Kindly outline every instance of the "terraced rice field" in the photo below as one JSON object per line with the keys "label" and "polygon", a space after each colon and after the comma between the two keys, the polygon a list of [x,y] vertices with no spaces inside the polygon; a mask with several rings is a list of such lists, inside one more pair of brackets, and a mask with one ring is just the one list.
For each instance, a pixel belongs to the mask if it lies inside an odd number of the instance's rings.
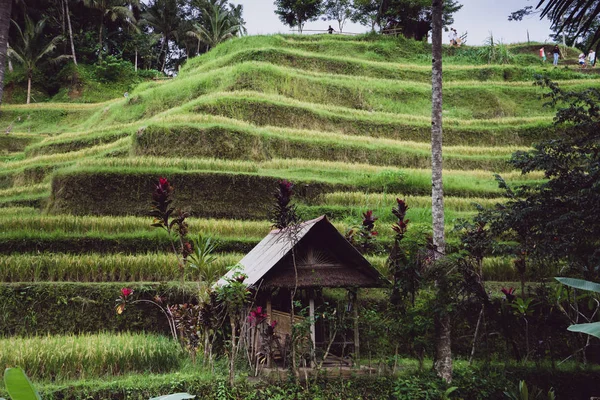
{"label": "terraced rice field", "polygon": [[[430,228],[430,68],[426,45],[389,38],[374,40],[366,37],[272,36],[235,39],[187,63],[175,80],[143,83],[127,97],[99,104],[69,104],[3,105],[0,128],[11,132],[0,137],[0,282],[82,281],[91,282],[169,281],[180,278],[165,233],[151,228],[148,212],[152,187],[160,175],[168,178],[175,185],[177,205],[191,211],[190,232],[210,235],[220,240],[219,265],[233,265],[269,231],[268,210],[277,180],[286,178],[296,183],[298,208],[305,220],[327,213],[342,232],[359,222],[362,211],[375,210],[383,248],[391,242],[391,208],[397,196],[406,199],[410,207],[408,217],[416,233]],[[533,85],[535,74],[546,74],[568,88],[578,89],[595,84],[599,75],[545,67],[534,61],[518,65],[472,65],[448,49],[444,69],[444,178],[448,232],[458,218],[468,218],[475,210],[473,203],[491,206],[502,199],[493,175],[499,172],[511,185],[544,178],[540,173],[521,175],[505,162],[511,155],[550,135],[555,110],[543,106],[543,89]],[[492,259],[487,268],[511,269],[506,260]],[[384,255],[369,255],[377,267],[383,268]],[[450,243],[456,243],[455,234],[450,233]]]}

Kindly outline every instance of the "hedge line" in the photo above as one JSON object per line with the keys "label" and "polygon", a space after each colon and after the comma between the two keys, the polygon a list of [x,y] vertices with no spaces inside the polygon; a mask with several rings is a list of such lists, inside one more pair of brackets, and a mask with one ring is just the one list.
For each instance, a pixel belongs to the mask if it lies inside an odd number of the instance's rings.
{"label": "hedge line", "polygon": [[[66,213],[80,215],[147,215],[150,208],[151,194],[155,187],[159,176],[141,172],[121,173],[117,171],[82,171],[55,175],[52,182],[52,191],[47,210],[53,213]],[[268,215],[273,193],[278,183],[278,178],[245,174],[176,172],[168,174],[168,178],[176,190],[176,204],[189,210],[193,216],[210,218],[253,219],[263,219]],[[333,191],[333,186],[324,183],[312,182],[295,182],[297,200],[310,202],[326,191]]]}
{"label": "hedge line", "polygon": [[15,186],[27,186],[42,183],[46,176],[53,172],[57,167],[56,165],[44,164],[40,164],[16,169],[8,171],[0,171],[0,189],[6,189]]}
{"label": "hedge line", "polygon": [[7,153],[21,152],[30,144],[38,139],[33,136],[19,136],[12,134],[2,134],[0,137],[0,154]]}
{"label": "hedge line", "polygon": [[18,335],[23,336],[51,334],[94,333],[106,331],[112,332],[125,331],[168,332],[168,325],[163,314],[157,307],[147,304],[137,304],[128,308],[123,314],[117,315],[115,311],[115,300],[119,297],[121,288],[125,286],[133,288],[137,298],[152,299],[157,295],[164,297],[166,303],[182,303],[192,301],[196,283],[171,285],[160,283],[52,283],[20,283],[0,285],[0,331],[4,335]]}
{"label": "hedge line", "polygon": [[[113,380],[80,381],[75,383],[38,385],[43,399],[52,400],[97,400],[109,398],[115,400],[145,400],[149,398],[176,392],[187,392],[195,395],[200,399],[282,399],[311,400],[317,398],[324,400],[353,399],[374,400],[389,399],[408,400],[441,398],[446,386],[432,372],[418,373],[407,371],[396,377],[381,377],[353,376],[349,379],[339,378],[321,379],[307,386],[283,382],[261,382],[252,384],[246,380],[239,380],[234,388],[229,388],[223,375],[209,376],[196,373],[183,373],[158,375],[134,376],[125,379]],[[495,400],[506,399],[504,391],[516,388],[520,380],[526,381],[530,390],[534,387],[540,388],[546,393],[550,387],[554,388],[558,399],[587,400],[599,394],[597,383],[598,371],[594,369],[582,370],[553,369],[541,367],[508,367],[473,368],[456,367],[452,386],[458,387],[452,397],[468,400]],[[6,394],[0,389],[0,395]]]}
{"label": "hedge line", "polygon": [[[431,69],[426,67],[400,68],[387,63],[365,61],[355,58],[339,57],[317,54],[313,54],[278,48],[245,49],[209,63],[211,67],[233,65],[244,62],[258,61],[310,71],[347,75],[419,82],[431,82]],[[445,81],[477,80],[482,81],[530,81],[534,79],[535,74],[546,74],[553,80],[568,79],[580,79],[584,76],[577,71],[566,71],[555,69],[543,69],[534,67],[506,66],[495,65],[497,66],[483,66],[475,68],[444,68],[443,77]],[[191,66],[190,72],[186,70],[186,74],[192,72],[195,68],[203,69],[203,65]]]}
{"label": "hedge line", "polygon": [[121,138],[129,135],[130,131],[113,131],[115,132],[101,133],[92,133],[83,137],[69,138],[41,143],[31,146],[26,149],[26,153],[28,157],[31,157],[39,155],[61,153],[79,150],[87,147],[91,147],[102,144],[113,142]]}
{"label": "hedge line", "polygon": [[[221,125],[194,126],[190,125],[178,125],[160,126],[152,125],[134,135],[134,154],[145,156],[176,157],[210,157],[222,159],[263,161],[274,158],[297,158],[374,164],[413,168],[427,168],[431,165],[430,156],[427,152],[410,151],[380,144],[347,144],[334,139],[308,139],[297,136],[290,136],[259,130],[242,129],[237,127]],[[512,169],[507,162],[509,154],[504,157],[470,157],[452,156],[444,158],[444,165],[450,169],[487,169],[495,171],[507,171]]]}
{"label": "hedge line", "polygon": [[[430,140],[430,128],[425,124],[420,125],[403,123],[399,120],[392,120],[374,119],[352,115],[335,114],[327,111],[319,111],[307,107],[257,98],[251,98],[225,96],[209,101],[202,101],[191,108],[194,112],[218,115],[249,122],[261,126],[293,127],[297,129],[306,129],[318,131],[333,131],[350,135],[369,136],[423,142]],[[548,137],[549,124],[532,124],[516,126],[504,126],[493,129],[484,130],[479,128],[444,127],[444,140],[447,145],[505,145],[509,143],[513,145],[528,145]]]}
{"label": "hedge line", "polygon": [[[17,233],[0,236],[0,254],[43,252],[82,253],[86,252],[109,253],[138,253],[171,251],[170,242],[166,235],[141,235],[129,234],[98,236],[74,235],[33,234],[21,235]],[[219,245],[216,251],[222,253],[234,252],[247,253],[257,244],[257,240],[249,239],[217,238]]]}

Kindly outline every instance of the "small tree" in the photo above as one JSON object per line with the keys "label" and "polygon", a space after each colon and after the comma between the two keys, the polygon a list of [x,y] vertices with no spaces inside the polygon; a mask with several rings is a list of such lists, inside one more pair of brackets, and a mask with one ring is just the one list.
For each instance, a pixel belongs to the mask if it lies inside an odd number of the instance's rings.
{"label": "small tree", "polygon": [[301,34],[305,23],[316,20],[321,14],[322,0],[275,0],[274,4],[277,7],[275,11],[281,21],[292,28],[297,27]]}
{"label": "small tree", "polygon": [[29,16],[25,14],[25,27],[24,31],[15,21],[12,21],[18,33],[19,41],[12,43],[8,50],[9,57],[22,64],[25,68],[28,80],[27,97],[26,103],[30,105],[31,93],[31,85],[34,71],[39,61],[53,51],[58,43],[62,40],[62,36],[58,36],[54,37],[48,41],[43,32],[47,20],[43,19],[34,24]]}
{"label": "small tree", "polygon": [[207,50],[212,49],[220,43],[232,38],[243,31],[243,27],[231,12],[218,4],[209,4],[202,10],[203,20],[203,24],[194,24],[194,29],[187,32],[187,35],[194,37],[198,40],[198,47],[197,52],[200,53],[200,43],[206,44]]}
{"label": "small tree", "polygon": [[[164,229],[167,233],[171,242],[172,251],[177,256],[182,282],[185,280],[186,267],[188,262],[188,257],[193,251],[193,245],[187,240],[188,228],[186,220],[190,214],[179,209],[176,209],[171,205],[173,201],[172,196],[174,189],[166,178],[161,177],[152,195],[152,208],[150,214],[155,218],[151,226]],[[175,218],[170,217],[175,213]]]}
{"label": "small tree", "polygon": [[343,28],[347,20],[351,18],[353,9],[351,0],[325,0],[323,8],[325,16],[322,20],[326,21],[336,20],[338,23],[339,32],[343,32]]}
{"label": "small tree", "polygon": [[226,278],[226,283],[217,289],[217,300],[222,304],[229,319],[231,330],[229,353],[229,383],[233,387],[235,375],[235,362],[239,348],[239,343],[240,337],[238,333],[242,319],[243,312],[250,303],[250,299],[251,293],[244,282],[246,275],[237,272],[230,278]]}
{"label": "small tree", "polygon": [[356,23],[357,22],[362,25],[366,26],[370,25],[372,32],[375,32],[375,25],[379,23],[380,0],[353,0],[353,11],[351,16],[351,20]]}
{"label": "small tree", "polygon": [[355,226],[346,233],[346,239],[359,251],[364,254],[374,249],[375,245],[375,240],[378,233],[375,229],[375,223],[378,218],[374,216],[372,210],[369,210],[364,213],[362,222],[360,226]]}

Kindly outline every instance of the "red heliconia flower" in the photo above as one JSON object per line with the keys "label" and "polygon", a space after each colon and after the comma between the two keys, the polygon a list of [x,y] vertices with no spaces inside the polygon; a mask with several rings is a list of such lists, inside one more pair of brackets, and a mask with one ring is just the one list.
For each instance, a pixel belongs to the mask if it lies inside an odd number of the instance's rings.
{"label": "red heliconia flower", "polygon": [[159,185],[162,187],[169,186],[169,182],[168,182],[167,178],[159,177]]}
{"label": "red heliconia flower", "polygon": [[508,289],[503,287],[504,288],[501,288],[502,293],[503,293],[508,301],[511,302],[514,300],[516,296],[514,294],[515,290],[513,287],[509,288]]}
{"label": "red heliconia flower", "polygon": [[378,218],[373,216],[373,210],[369,210],[364,213],[363,214],[363,221],[362,225],[369,230],[372,230],[374,226],[375,222]]}
{"label": "red heliconia flower", "polygon": [[127,288],[122,288],[121,291],[123,297],[126,298],[132,294],[133,293],[133,289]]}

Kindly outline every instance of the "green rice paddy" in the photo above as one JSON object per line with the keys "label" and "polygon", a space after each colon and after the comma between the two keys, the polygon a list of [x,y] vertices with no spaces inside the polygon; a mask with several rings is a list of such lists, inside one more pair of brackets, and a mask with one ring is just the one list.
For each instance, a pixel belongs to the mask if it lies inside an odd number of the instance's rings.
{"label": "green rice paddy", "polygon": [[[342,234],[360,223],[363,211],[375,210],[380,248],[367,258],[385,274],[385,248],[391,246],[393,217],[390,211],[399,197],[409,204],[410,234],[417,236],[430,229],[430,57],[426,44],[394,38],[301,36],[275,35],[234,39],[187,63],[174,80],[141,83],[128,97],[94,104],[55,103],[1,106],[0,131],[11,131],[0,136],[0,282],[162,282],[182,279],[175,257],[170,253],[167,233],[150,227],[152,219],[147,216],[153,184],[161,176],[174,181],[176,206],[191,210],[190,233],[208,235],[220,242],[216,262],[223,270],[233,265],[269,231],[268,208],[278,178],[298,182],[297,209],[305,220],[326,213]],[[504,201],[493,174],[499,173],[511,185],[542,181],[542,173],[519,174],[507,162],[513,152],[556,134],[551,127],[556,110],[544,105],[543,90],[533,84],[536,74],[547,75],[565,88],[580,89],[595,84],[599,75],[566,68],[552,69],[540,64],[525,45],[513,47],[517,57],[512,65],[486,65],[472,57],[472,48],[444,50],[444,182],[447,228],[450,246],[458,246],[457,235],[451,231],[456,221],[474,215],[476,203],[488,208]],[[178,349],[159,337],[126,335],[70,337],[0,338],[0,367],[18,362],[33,367],[35,379],[72,379],[143,371],[162,372],[177,369]],[[484,274],[489,279],[516,279],[514,268],[509,258],[500,256],[485,261]],[[185,279],[197,280],[197,273],[189,270]],[[89,359],[76,358],[85,348]]]}

